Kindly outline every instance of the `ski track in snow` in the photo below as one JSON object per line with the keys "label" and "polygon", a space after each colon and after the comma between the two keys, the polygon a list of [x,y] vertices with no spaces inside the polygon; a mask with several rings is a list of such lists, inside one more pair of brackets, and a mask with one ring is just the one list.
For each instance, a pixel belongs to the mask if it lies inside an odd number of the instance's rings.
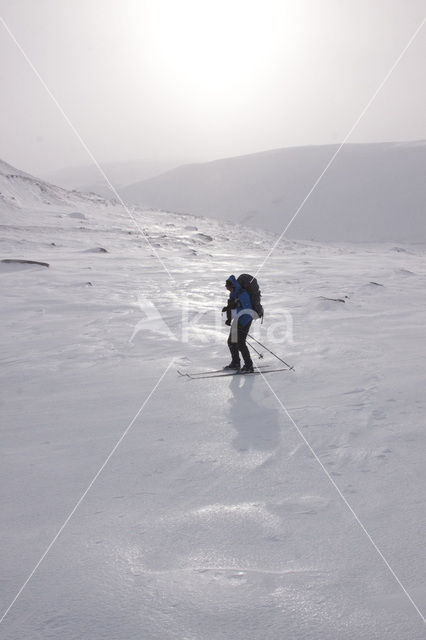
{"label": "ski track in snow", "polygon": [[[171,370],[1,625],[0,638],[103,638],[275,640],[279,638],[342,640],[424,638],[424,624],[259,376],[200,380],[183,379]],[[256,271],[272,242],[271,235],[204,219],[161,212],[134,212],[176,280],[174,286],[120,207],[56,193],[56,202],[32,208],[14,185],[15,205],[0,214],[0,257],[47,261],[51,267],[0,263],[2,323],[1,341],[2,545],[2,606],[5,610],[172,358],[179,369],[217,368],[228,361],[225,326],[215,323],[225,300],[224,279],[231,273]],[[420,609],[426,611],[425,562],[424,460],[426,273],[422,246],[367,245],[322,245],[306,242],[283,242],[259,275],[266,312],[265,325],[255,327],[255,335],[296,366],[294,374],[272,374],[268,380]],[[189,304],[188,342],[182,340],[182,308]],[[279,345],[273,335],[286,335],[291,323],[292,333]]]}

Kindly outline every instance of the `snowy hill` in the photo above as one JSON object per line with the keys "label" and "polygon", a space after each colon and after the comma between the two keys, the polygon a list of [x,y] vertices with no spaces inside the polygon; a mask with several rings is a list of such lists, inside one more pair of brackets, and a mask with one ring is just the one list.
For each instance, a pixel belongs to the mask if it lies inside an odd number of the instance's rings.
{"label": "snowy hill", "polygon": [[[66,168],[46,173],[43,178],[66,189],[77,190],[85,193],[92,192],[108,199],[114,196],[96,166],[93,163],[89,165],[83,165]],[[105,173],[115,188],[123,188],[128,185],[135,182],[147,179],[165,172],[175,167],[177,163],[156,162],[144,160],[134,161],[107,163],[102,163],[102,168]]]}
{"label": "snowy hill", "polygon": [[[253,327],[252,334],[295,367],[294,371],[193,381],[176,373],[217,368],[228,362],[227,333],[220,311],[226,299],[224,281],[231,272],[257,271],[276,236],[208,218],[135,210],[136,225],[119,205],[63,191],[2,164],[0,168],[0,303],[2,322],[0,337],[0,425],[2,509],[0,523],[2,566],[0,638],[10,640],[29,638],[144,639],[275,640],[283,638],[326,640],[420,640],[424,638],[425,586],[425,428],[425,251],[420,245],[337,245],[284,241],[259,273],[266,315],[264,324]],[[275,363],[272,355],[257,345],[265,357],[254,363]],[[44,261],[49,267],[17,261]]]}
{"label": "snowy hill", "polygon": [[[426,142],[412,143],[352,144],[345,145],[298,217],[289,230],[288,237],[321,241],[372,242],[426,242]],[[338,147],[324,146],[281,149],[251,155],[180,167],[163,175],[127,187],[122,192],[124,198],[148,206],[214,217],[265,229],[280,233],[298,208]]]}
{"label": "snowy hill", "polygon": [[28,208],[39,209],[44,213],[49,207],[70,208],[98,203],[107,205],[104,199],[94,194],[81,194],[77,192],[72,193],[62,188],[46,182],[19,170],[0,160],[0,221],[6,218],[10,211],[14,211],[17,216]]}

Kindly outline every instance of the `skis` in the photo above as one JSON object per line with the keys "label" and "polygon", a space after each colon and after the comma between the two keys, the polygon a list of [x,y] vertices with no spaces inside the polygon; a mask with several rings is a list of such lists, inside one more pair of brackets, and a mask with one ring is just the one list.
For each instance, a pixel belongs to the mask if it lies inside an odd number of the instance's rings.
{"label": "skis", "polygon": [[[215,370],[195,371],[186,372],[178,369],[177,371],[180,375],[184,376],[188,376],[195,377],[202,376],[219,373],[228,373],[226,372],[238,373],[233,370],[228,370],[223,367],[220,369]],[[270,363],[256,366],[256,370],[258,369],[263,370],[269,368],[274,365]]]}
{"label": "skis", "polygon": [[191,377],[202,376],[211,374],[222,373],[225,371],[223,367],[222,369],[214,370],[208,370],[200,372],[183,372],[178,369],[177,371],[179,375],[187,377],[187,376]]}
{"label": "skis", "polygon": [[[222,367],[221,369],[213,370],[207,370],[199,372],[194,371],[186,372],[182,371],[178,369],[177,371],[181,376],[190,377],[203,377],[209,375],[216,374],[235,373],[239,372],[232,370],[227,370]],[[263,370],[264,368],[274,366],[270,364],[261,365],[255,369],[259,369]]]}
{"label": "skis", "polygon": [[182,372],[178,370],[179,375],[193,379],[204,379],[224,377],[235,376],[248,376],[261,373],[263,374],[282,371],[291,371],[287,366],[287,368],[267,369],[258,367],[258,369],[251,373],[242,373],[239,371],[225,371],[222,369],[196,373],[188,373]]}

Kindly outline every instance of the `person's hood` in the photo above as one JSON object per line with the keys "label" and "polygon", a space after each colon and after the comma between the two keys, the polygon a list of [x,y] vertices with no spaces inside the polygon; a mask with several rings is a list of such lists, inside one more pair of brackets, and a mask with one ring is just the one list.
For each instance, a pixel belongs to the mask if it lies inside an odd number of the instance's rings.
{"label": "person's hood", "polygon": [[234,288],[234,293],[237,294],[242,288],[238,281],[237,280],[234,275],[230,275],[228,279],[227,277],[227,281],[230,281]]}

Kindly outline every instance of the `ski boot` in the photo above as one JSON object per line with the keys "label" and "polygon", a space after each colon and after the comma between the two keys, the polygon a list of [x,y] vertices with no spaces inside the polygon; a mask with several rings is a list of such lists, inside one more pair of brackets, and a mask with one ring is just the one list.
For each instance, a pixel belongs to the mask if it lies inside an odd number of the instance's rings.
{"label": "ski boot", "polygon": [[232,362],[228,365],[224,367],[224,370],[231,370],[240,371],[240,363],[239,361],[237,362]]}

